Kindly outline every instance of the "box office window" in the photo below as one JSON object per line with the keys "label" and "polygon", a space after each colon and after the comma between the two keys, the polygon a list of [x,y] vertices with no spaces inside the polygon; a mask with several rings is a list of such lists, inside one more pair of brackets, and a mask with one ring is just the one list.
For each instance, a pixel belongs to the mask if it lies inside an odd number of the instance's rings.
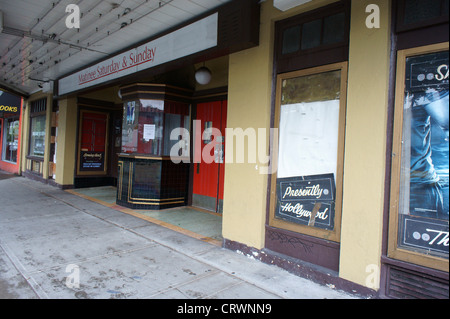
{"label": "box office window", "polygon": [[277,170],[272,176],[271,185],[272,190],[271,207],[269,225],[339,242],[342,183],[344,129],[345,123],[347,63],[346,62],[282,74],[277,77],[277,101],[275,119],[275,126],[279,130],[278,148],[274,153]]}
{"label": "box office window", "polygon": [[[156,156],[170,156],[172,148],[181,141],[175,139],[171,139],[171,134],[174,129],[189,129],[190,124],[189,109],[188,105],[184,103],[147,99],[137,99],[124,102],[124,110],[122,136],[122,153],[135,153]],[[190,144],[188,138],[183,135],[185,148]]]}
{"label": "box office window", "polygon": [[428,267],[448,271],[449,196],[449,62],[448,43],[403,50],[399,51],[398,56],[393,153],[391,195],[389,257],[412,262]]}

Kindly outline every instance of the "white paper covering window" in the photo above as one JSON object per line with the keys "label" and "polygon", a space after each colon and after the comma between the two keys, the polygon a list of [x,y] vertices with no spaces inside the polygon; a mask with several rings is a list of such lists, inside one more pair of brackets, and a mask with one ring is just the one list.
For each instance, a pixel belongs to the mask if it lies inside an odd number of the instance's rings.
{"label": "white paper covering window", "polygon": [[317,102],[290,104],[281,106],[280,120],[279,143],[278,177],[281,178],[297,176],[306,176],[333,173],[336,177],[339,122],[339,100],[331,100]]}

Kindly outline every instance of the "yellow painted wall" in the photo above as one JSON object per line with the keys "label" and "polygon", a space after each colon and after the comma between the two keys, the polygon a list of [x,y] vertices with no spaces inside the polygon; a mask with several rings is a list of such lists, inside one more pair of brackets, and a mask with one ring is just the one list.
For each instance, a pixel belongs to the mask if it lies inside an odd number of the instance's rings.
{"label": "yellow painted wall", "polygon": [[347,111],[344,176],[344,190],[341,241],[340,276],[351,281],[377,289],[379,285],[379,272],[382,238],[382,225],[384,196],[386,137],[387,113],[389,79],[390,25],[391,5],[389,0],[379,0],[375,2],[380,8],[380,29],[368,29],[365,25],[366,14],[365,10],[366,6],[374,2],[370,0],[352,1],[352,14],[350,42]]}
{"label": "yellow painted wall", "polygon": [[67,185],[73,185],[74,181],[76,143],[77,139],[77,115],[78,110],[76,97],[71,97],[59,100],[58,136],[57,137],[56,164],[56,175],[55,179],[56,183],[62,186]]}

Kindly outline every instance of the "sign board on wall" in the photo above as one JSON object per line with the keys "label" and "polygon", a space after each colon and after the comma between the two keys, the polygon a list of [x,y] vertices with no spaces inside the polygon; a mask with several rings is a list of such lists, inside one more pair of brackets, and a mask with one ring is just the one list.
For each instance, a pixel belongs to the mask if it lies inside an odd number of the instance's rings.
{"label": "sign board on wall", "polygon": [[20,97],[0,90],[0,113],[11,114],[20,114],[21,106],[21,99]]}
{"label": "sign board on wall", "polygon": [[275,213],[276,217],[298,224],[330,230],[334,230],[335,194],[334,174],[324,174],[322,175],[304,176],[284,178],[277,179],[277,190],[278,198]]}
{"label": "sign board on wall", "polygon": [[161,37],[96,64],[59,80],[59,95],[62,95],[103,83],[169,62],[217,46],[218,42],[218,12],[207,17]]}
{"label": "sign board on wall", "polygon": [[80,161],[81,163],[80,167],[80,171],[103,171],[104,169],[104,152],[86,151],[81,151]]}

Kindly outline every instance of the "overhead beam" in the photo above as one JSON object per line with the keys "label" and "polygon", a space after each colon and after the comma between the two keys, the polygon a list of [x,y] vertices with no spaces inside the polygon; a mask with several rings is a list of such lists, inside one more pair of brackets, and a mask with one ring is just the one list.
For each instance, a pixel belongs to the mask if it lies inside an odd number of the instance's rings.
{"label": "overhead beam", "polygon": [[30,96],[29,94],[17,88],[11,86],[7,84],[2,81],[0,81],[0,89],[3,91],[7,92],[24,97],[26,99]]}

